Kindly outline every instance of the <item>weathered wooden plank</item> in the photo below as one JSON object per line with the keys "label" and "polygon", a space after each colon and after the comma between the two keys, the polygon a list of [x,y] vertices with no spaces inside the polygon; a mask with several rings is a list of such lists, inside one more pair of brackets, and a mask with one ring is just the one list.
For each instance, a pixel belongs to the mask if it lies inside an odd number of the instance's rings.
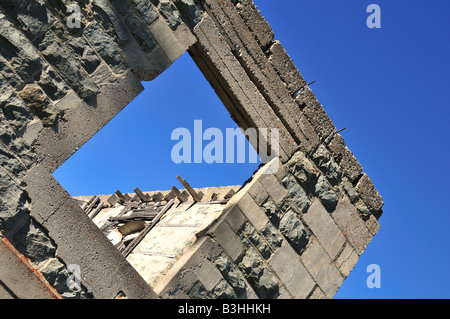
{"label": "weathered wooden plank", "polygon": [[100,200],[99,196],[95,196],[87,207],[85,211],[86,214],[89,214],[91,211]]}
{"label": "weathered wooden plank", "polygon": [[155,202],[159,202],[163,200],[164,200],[164,195],[160,192],[157,193],[152,196],[153,201]]}
{"label": "weathered wooden plank", "polygon": [[97,216],[100,212],[105,206],[104,202],[101,201],[95,209],[96,210],[94,210],[87,216],[91,219],[92,219]]}

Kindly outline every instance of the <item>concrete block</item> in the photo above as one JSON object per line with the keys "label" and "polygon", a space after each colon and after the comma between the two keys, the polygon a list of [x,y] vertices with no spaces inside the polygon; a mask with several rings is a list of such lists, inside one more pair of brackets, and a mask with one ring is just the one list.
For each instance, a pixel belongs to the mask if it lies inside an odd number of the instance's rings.
{"label": "concrete block", "polygon": [[62,111],[63,111],[77,107],[84,103],[84,101],[80,99],[76,93],[72,91],[69,91],[66,96],[56,103],[56,108]]}
{"label": "concrete block", "polygon": [[331,141],[328,147],[337,161],[338,161],[341,169],[345,176],[347,176],[352,182],[356,180],[362,173],[363,169],[361,165],[350,150],[347,147],[343,138],[340,134],[336,134]]}
{"label": "concrete block", "polygon": [[327,298],[332,299],[344,280],[340,272],[332,262],[329,256],[317,240],[314,238],[304,253],[301,257],[301,261],[308,271],[312,276],[326,296]]}
{"label": "concrete block", "polygon": [[375,236],[378,231],[379,231],[380,227],[380,225],[376,219],[373,215],[370,215],[368,220],[366,221],[366,225],[370,232],[371,232],[372,236]]}
{"label": "concrete block", "polygon": [[352,246],[358,255],[362,254],[372,239],[372,236],[367,228],[365,223],[359,215],[359,214],[355,207],[347,200],[343,198],[338,204],[335,210],[332,215],[337,224],[341,231]]}
{"label": "concrete block", "polygon": [[338,268],[344,278],[346,278],[350,273],[356,264],[358,262],[359,258],[358,254],[354,251],[351,245],[347,243],[340,254],[337,258],[335,262],[336,267]]}
{"label": "concrete block", "polygon": [[267,216],[260,206],[259,207],[247,192],[242,197],[237,204],[240,210],[247,218],[252,224],[255,229],[259,231],[266,225],[269,220]]}
{"label": "concrete block", "polygon": [[308,243],[309,239],[309,235],[306,229],[296,213],[290,210],[285,213],[280,222],[279,229],[280,231],[290,244],[295,251],[300,255],[302,254],[306,247]]}
{"label": "concrete block", "polygon": [[278,206],[279,205],[285,200],[286,196],[288,196],[288,191],[277,179],[273,174],[262,174],[258,180],[269,194],[275,202]]}
{"label": "concrete block", "polygon": [[261,205],[268,197],[269,195],[268,193],[264,187],[259,181],[260,180],[253,180],[249,189],[248,190],[248,194],[250,195],[257,205]]}
{"label": "concrete block", "polygon": [[285,242],[275,253],[270,260],[269,263],[275,273],[293,296],[298,299],[304,299],[310,294],[315,285],[314,281],[311,277],[306,269],[300,261],[295,251]]}
{"label": "concrete block", "polygon": [[306,82],[303,77],[300,73],[292,60],[279,41],[275,41],[270,48],[269,51],[270,52],[269,61],[277,72],[285,84],[287,88],[290,92],[292,94],[301,88]]}
{"label": "concrete block", "polygon": [[233,205],[226,213],[225,220],[229,225],[232,229],[236,231],[242,228],[242,227],[246,221],[245,217],[242,213],[237,205]]}
{"label": "concrete block", "polygon": [[[32,205],[30,209],[31,215],[47,230],[50,237],[54,240],[58,255],[67,265],[74,264],[80,266],[81,275],[87,286],[92,292],[96,298],[114,298],[119,291],[123,291],[129,298],[154,298],[156,295],[138,273],[126,260],[72,198],[67,193],[44,167],[36,165],[25,178],[27,185],[26,190],[31,200]],[[129,278],[136,278],[130,282]]]}
{"label": "concrete block", "polygon": [[358,182],[355,188],[358,193],[359,193],[361,198],[367,206],[374,214],[377,219],[381,216],[382,208],[384,204],[383,200],[381,196],[376,189],[370,178],[364,172],[363,175]]}
{"label": "concrete block", "polygon": [[[244,114],[248,118],[243,121],[251,120],[247,127],[262,128],[278,128],[280,133],[280,155],[284,159],[290,157],[296,147],[295,143],[282,122],[276,115],[259,89],[255,84],[232,52],[232,50],[224,39],[224,35],[218,31],[216,27],[210,18],[206,17],[193,29],[199,41],[199,52],[203,52],[201,55],[211,61],[215,69],[220,72],[221,87],[215,88],[220,91],[227,90],[235,102],[232,108],[236,108],[240,114]],[[216,8],[223,18],[225,17],[221,9]],[[265,154],[269,154],[265,149]],[[257,145],[253,146],[257,149]]]}
{"label": "concrete block", "polygon": [[325,140],[333,131],[335,128],[334,124],[328,116],[324,109],[311,90],[307,85],[295,99],[300,108],[302,109],[303,113],[315,129],[316,133],[317,133],[321,140]]}
{"label": "concrete block", "polygon": [[333,219],[318,199],[314,199],[308,211],[302,216],[306,224],[317,238],[317,239],[322,245],[333,260],[335,259],[345,242],[346,241],[344,236]]}
{"label": "concrete block", "polygon": [[239,13],[252,31],[252,32],[258,41],[262,49],[267,48],[274,40],[274,33],[271,27],[267,22],[255,5],[252,0],[242,0],[244,1],[239,1],[236,7]]}
{"label": "concrete block", "polygon": [[208,260],[205,260],[195,272],[195,274],[198,278],[204,287],[209,291],[213,290],[214,288],[223,278],[221,274],[217,268]]}

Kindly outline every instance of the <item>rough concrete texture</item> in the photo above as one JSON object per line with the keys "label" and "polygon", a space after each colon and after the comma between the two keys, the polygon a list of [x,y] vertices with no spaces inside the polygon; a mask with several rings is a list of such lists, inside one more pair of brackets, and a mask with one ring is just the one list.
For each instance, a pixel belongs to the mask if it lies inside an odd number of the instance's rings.
{"label": "rough concrete texture", "polygon": [[[336,130],[334,125],[281,44],[276,39],[272,29],[251,0],[222,1],[218,0],[85,0],[77,2],[80,7],[80,19],[75,21],[68,11],[69,2],[65,0],[0,1],[0,232],[31,264],[47,285],[53,286],[63,298],[114,298],[121,294],[131,298],[182,297],[209,298],[331,298],[379,228],[378,220],[382,213],[383,201],[372,182]],[[51,174],[142,91],[141,81],[152,81],[187,50],[190,54],[236,122],[242,129],[253,128],[280,129],[279,169],[267,173],[267,164],[231,199],[217,219],[208,221],[205,229],[192,238],[190,247],[167,272],[167,277],[152,289],[146,280],[116,249]],[[0,295],[27,297],[39,296],[18,293],[22,288],[8,284],[22,272],[12,270],[0,278]],[[81,289],[74,292],[61,282],[71,273],[72,265],[81,267]],[[258,149],[259,156],[266,156],[273,141],[265,141],[269,144]],[[282,269],[279,260],[292,260],[292,270]],[[301,282],[293,273],[293,269],[303,278]],[[331,245],[331,238],[339,238],[338,242]],[[317,215],[323,224],[310,217]]]}

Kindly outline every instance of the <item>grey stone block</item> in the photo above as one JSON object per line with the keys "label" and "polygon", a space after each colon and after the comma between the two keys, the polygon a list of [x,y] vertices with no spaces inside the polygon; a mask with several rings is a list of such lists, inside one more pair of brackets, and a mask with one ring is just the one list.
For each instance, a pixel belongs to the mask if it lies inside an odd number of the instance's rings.
{"label": "grey stone block", "polygon": [[248,193],[253,199],[257,205],[261,205],[268,197],[269,195],[264,187],[259,181],[260,180],[255,180],[250,183],[252,184],[248,190]]}
{"label": "grey stone block", "polygon": [[284,241],[283,238],[276,228],[269,222],[261,231],[262,234],[271,247],[274,251],[281,246]]}
{"label": "grey stone block", "polygon": [[300,183],[304,188],[304,189],[310,193],[314,193],[314,191],[317,180],[319,174],[318,170],[315,166],[309,159],[305,157],[304,153],[300,152],[296,152],[292,157],[287,163],[286,165],[291,173]]}
{"label": "grey stone block", "polygon": [[245,277],[250,284],[253,288],[258,297],[262,299],[267,299],[275,297],[278,295],[279,285],[277,279],[267,266],[263,259],[253,247],[252,247],[247,250],[245,255],[239,265],[240,270],[243,272]]}
{"label": "grey stone block", "polygon": [[228,283],[234,290],[237,296],[244,298],[248,297],[250,288],[242,274],[237,267],[229,257],[222,253],[218,258],[214,260],[215,266],[218,268],[222,275]]}
{"label": "grey stone block", "polygon": [[304,190],[296,180],[293,176],[292,174],[288,173],[284,178],[281,183],[287,188],[290,197],[295,204],[300,210],[302,213],[306,212],[309,207],[310,203],[310,200],[308,196]]}
{"label": "grey stone block", "polygon": [[368,245],[372,239],[372,236],[367,228],[365,223],[359,215],[355,207],[347,200],[341,200],[332,215],[338,226],[358,255],[361,255]]}
{"label": "grey stone block", "polygon": [[8,124],[13,128],[16,134],[20,134],[24,131],[27,126],[33,119],[33,115],[29,109],[26,106],[22,99],[20,99],[13,89],[6,81],[1,75],[0,77],[0,108],[3,114],[2,120],[6,120]]}
{"label": "grey stone block", "polygon": [[287,88],[290,92],[292,94],[301,88],[306,82],[303,77],[300,73],[292,60],[279,41],[275,41],[275,43],[271,46],[269,50],[270,54],[269,60],[272,65],[280,76]]}
{"label": "grey stone block", "polygon": [[119,48],[110,36],[103,32],[98,23],[94,22],[87,26],[84,31],[84,34],[88,41],[105,62],[113,69],[115,73],[124,73],[127,69],[127,65],[121,53]]}
{"label": "grey stone block", "polygon": [[2,48],[2,55],[10,64],[15,71],[21,78],[23,81],[27,81],[42,70],[43,62],[38,52],[31,42],[21,33],[17,29],[3,13],[0,13],[0,28],[2,31],[2,38],[0,38],[0,45]]}
{"label": "grey stone block", "polygon": [[58,72],[63,77],[65,82],[84,100],[89,101],[93,99],[97,92],[97,87],[89,78],[80,67],[75,58],[71,56],[70,51],[66,49],[52,31],[48,31],[43,39],[37,43],[39,49],[47,60]]}
{"label": "grey stone block", "polygon": [[174,5],[170,0],[159,0],[158,3],[158,9],[160,13],[166,20],[170,26],[172,30],[176,30],[178,26],[182,23],[180,15],[178,11]]}
{"label": "grey stone block", "polygon": [[327,178],[332,185],[336,185],[341,182],[342,175],[340,169],[338,165],[334,160],[330,152],[326,148],[322,143],[316,151],[312,156],[312,159],[322,172]]}
{"label": "grey stone block", "polygon": [[129,31],[125,26],[122,21],[118,13],[114,10],[112,4],[107,0],[92,0],[92,8],[97,20],[101,23],[103,27],[109,35],[118,39],[118,44],[121,45],[127,43],[129,40],[131,35]]}
{"label": "grey stone block", "polygon": [[39,225],[32,220],[28,218],[27,223],[13,236],[13,240],[15,244],[17,249],[34,263],[39,263],[47,259],[54,257],[56,251],[56,247],[52,240],[44,231]]}
{"label": "grey stone block", "polygon": [[150,25],[158,19],[159,17],[158,13],[156,12],[149,1],[145,0],[131,0],[131,3],[141,16],[146,24]]}
{"label": "grey stone block", "polygon": [[350,273],[356,264],[358,262],[359,258],[358,254],[354,251],[350,244],[347,243],[344,247],[344,248],[336,260],[335,264],[336,266],[339,270],[344,278],[346,278]]}
{"label": "grey stone block", "polygon": [[303,253],[309,240],[309,236],[306,229],[301,221],[298,217],[296,213],[289,209],[282,218],[280,222],[279,229],[283,235],[291,245],[294,250],[300,255]]}
{"label": "grey stone block", "polygon": [[280,222],[283,212],[274,202],[269,196],[261,206],[262,211],[263,210],[270,221],[274,226],[278,228],[280,223]]}
{"label": "grey stone block", "polygon": [[194,0],[173,0],[174,3],[182,17],[189,27],[192,28],[198,23],[201,21],[202,15],[202,11],[196,4]]}
{"label": "grey stone block", "polygon": [[330,185],[325,177],[321,175],[318,179],[317,183],[315,187],[315,193],[317,197],[321,200],[323,204],[327,209],[330,212],[334,210],[338,202],[338,198],[337,196]]}
{"label": "grey stone block", "polygon": [[269,259],[272,253],[270,248],[268,244],[265,240],[256,230],[251,224],[247,223],[245,227],[242,232],[246,237],[253,245],[255,247],[256,247],[259,252],[264,259]]}

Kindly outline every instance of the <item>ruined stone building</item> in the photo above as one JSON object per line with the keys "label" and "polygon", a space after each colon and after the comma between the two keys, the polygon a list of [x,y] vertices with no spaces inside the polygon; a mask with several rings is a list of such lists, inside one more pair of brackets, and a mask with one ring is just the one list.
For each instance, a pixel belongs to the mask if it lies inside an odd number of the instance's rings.
{"label": "ruined stone building", "polygon": [[[340,287],[379,228],[378,220],[382,212],[383,200],[336,128],[266,21],[250,0],[0,0],[0,298],[332,298]],[[143,90],[142,81],[152,81],[187,50],[240,128],[280,128],[279,154],[249,177],[245,184],[198,189],[179,176],[180,184],[169,190],[135,190],[134,194],[112,194],[72,198],[51,174]]]}

